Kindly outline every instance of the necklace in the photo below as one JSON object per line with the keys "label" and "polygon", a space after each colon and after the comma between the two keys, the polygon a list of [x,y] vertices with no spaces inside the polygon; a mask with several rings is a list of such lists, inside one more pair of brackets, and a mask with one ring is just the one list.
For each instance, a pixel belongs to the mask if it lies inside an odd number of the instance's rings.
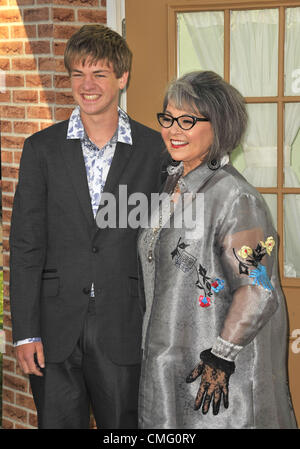
{"label": "necklace", "polygon": [[[150,264],[153,260],[153,247],[156,236],[161,228],[162,226],[162,212],[160,207],[159,214],[159,221],[158,226],[151,228],[152,232],[152,234],[149,245],[148,254],[147,259]],[[174,211],[174,205],[180,194],[180,187],[178,183],[179,182],[177,182],[171,195],[170,198],[171,205],[170,210],[170,217]]]}

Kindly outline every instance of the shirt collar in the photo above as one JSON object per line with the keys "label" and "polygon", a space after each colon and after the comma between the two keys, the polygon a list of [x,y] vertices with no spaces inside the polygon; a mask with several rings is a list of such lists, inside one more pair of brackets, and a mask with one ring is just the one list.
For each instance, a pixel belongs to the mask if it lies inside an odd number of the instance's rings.
{"label": "shirt collar", "polygon": [[[85,130],[80,116],[80,108],[78,105],[73,111],[70,117],[69,122],[67,134],[67,139],[84,139],[86,136]],[[131,145],[132,145],[132,136],[130,123],[128,115],[120,108],[118,108],[119,119],[118,120],[118,126],[117,141]]]}
{"label": "shirt collar", "polygon": [[[207,163],[205,162],[189,172],[188,174],[183,177],[183,164],[181,161],[179,165],[173,166],[172,165],[167,167],[168,174],[174,178],[176,184],[178,179],[179,186],[182,193],[189,192],[195,193],[199,191],[202,186],[213,176],[219,171],[219,169],[213,170],[209,167]],[[229,163],[229,156],[226,154],[221,158],[219,168],[220,168]]]}

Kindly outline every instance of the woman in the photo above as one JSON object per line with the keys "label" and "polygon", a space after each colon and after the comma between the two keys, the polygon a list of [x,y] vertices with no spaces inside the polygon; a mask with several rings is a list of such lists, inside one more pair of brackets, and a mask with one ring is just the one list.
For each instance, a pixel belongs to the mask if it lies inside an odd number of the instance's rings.
{"label": "woman", "polygon": [[[180,164],[168,168],[169,175],[164,188],[166,194],[159,208],[151,214],[152,227],[142,230],[139,239],[139,255],[144,284],[145,302],[146,306],[143,333],[143,360],[140,389],[140,428],[295,428],[296,424],[287,386],[286,361],[287,328],[285,302],[279,283],[276,258],[277,240],[269,213],[261,196],[229,163],[228,154],[239,144],[247,125],[247,116],[243,99],[238,91],[213,72],[204,71],[187,74],[171,84],[164,99],[163,112],[158,117],[165,145],[173,160]],[[197,201],[192,220],[185,220],[184,212]],[[178,217],[184,223],[178,227]]]}

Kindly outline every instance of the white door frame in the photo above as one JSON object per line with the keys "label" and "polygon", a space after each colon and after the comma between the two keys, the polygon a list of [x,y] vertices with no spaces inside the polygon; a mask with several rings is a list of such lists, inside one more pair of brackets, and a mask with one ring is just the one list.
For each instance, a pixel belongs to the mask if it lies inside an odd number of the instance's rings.
{"label": "white door frame", "polygon": [[[108,0],[106,4],[107,14],[107,26],[125,37],[124,34],[125,29],[123,25],[125,20],[125,0]],[[125,112],[127,109],[127,105],[126,90],[121,93],[120,100],[120,106]]]}

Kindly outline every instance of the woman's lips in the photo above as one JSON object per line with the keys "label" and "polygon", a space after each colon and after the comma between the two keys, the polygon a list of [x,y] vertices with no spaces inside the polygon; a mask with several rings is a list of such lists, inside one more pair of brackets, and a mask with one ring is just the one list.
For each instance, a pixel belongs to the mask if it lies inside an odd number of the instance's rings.
{"label": "woman's lips", "polygon": [[188,144],[188,142],[184,141],[174,140],[170,140],[172,148],[176,149],[181,148],[182,148]]}

